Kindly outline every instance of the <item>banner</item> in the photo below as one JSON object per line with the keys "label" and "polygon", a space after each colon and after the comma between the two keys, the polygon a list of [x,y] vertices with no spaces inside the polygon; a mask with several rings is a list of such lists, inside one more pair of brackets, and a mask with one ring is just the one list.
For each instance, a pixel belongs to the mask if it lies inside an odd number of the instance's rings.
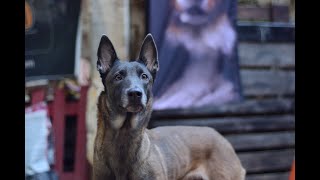
{"label": "banner", "polygon": [[25,175],[32,175],[46,172],[50,171],[50,163],[48,153],[47,155],[49,149],[48,136],[50,132],[51,128],[51,123],[48,117],[48,111],[46,103],[43,102],[36,104],[25,109]]}
{"label": "banner", "polygon": [[151,0],[149,3],[149,31],[153,34],[158,48],[160,68],[154,86],[154,110],[191,108],[224,104],[238,101],[242,99],[241,86],[240,82],[237,51],[236,12],[237,0],[161,0],[161,1]]}
{"label": "banner", "polygon": [[57,79],[66,76],[71,76],[75,75],[76,61],[76,43],[81,1],[77,0],[27,0],[25,3],[25,76],[26,80],[33,79]]}

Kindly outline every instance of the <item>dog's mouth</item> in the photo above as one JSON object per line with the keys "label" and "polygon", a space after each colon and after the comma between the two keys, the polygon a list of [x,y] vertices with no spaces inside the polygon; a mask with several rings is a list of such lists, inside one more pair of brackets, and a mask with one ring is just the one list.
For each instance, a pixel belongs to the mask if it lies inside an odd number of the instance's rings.
{"label": "dog's mouth", "polygon": [[135,112],[136,113],[142,111],[143,108],[142,105],[132,105],[134,106],[129,106],[126,108],[128,112]]}
{"label": "dog's mouth", "polygon": [[142,111],[143,109],[143,105],[141,104],[130,104],[125,107],[121,107],[124,111],[128,112],[137,113]]}

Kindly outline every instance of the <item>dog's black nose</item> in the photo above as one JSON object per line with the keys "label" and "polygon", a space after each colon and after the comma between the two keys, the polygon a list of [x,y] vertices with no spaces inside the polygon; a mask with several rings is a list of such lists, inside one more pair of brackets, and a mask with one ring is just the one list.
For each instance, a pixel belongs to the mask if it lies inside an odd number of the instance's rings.
{"label": "dog's black nose", "polygon": [[133,88],[127,91],[129,92],[127,93],[129,98],[136,99],[141,98],[142,97],[142,93],[141,90],[140,90],[137,88]]}

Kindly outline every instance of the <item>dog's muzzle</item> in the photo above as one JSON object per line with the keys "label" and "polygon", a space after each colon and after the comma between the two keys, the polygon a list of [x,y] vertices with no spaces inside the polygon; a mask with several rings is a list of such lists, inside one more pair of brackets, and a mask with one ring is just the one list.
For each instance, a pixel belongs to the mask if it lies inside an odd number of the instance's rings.
{"label": "dog's muzzle", "polygon": [[142,100],[143,94],[143,92],[138,88],[132,88],[127,91],[128,104],[126,108],[127,111],[130,112],[140,112],[143,108]]}

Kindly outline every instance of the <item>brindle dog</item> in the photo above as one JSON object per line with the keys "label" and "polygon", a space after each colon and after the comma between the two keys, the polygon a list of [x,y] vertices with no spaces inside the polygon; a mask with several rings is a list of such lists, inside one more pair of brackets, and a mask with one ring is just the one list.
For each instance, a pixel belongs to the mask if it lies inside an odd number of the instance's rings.
{"label": "brindle dog", "polygon": [[147,179],[154,180],[172,180],[179,179],[183,180],[192,179],[215,180],[244,180],[245,176],[245,170],[242,166],[231,144],[212,128],[206,127],[189,127],[185,126],[165,127],[160,127],[150,130],[146,128],[152,112],[152,86],[158,70],[159,66],[157,49],[152,36],[149,33],[144,40],[137,60],[133,60],[123,61],[118,59],[115,49],[107,36],[103,35],[100,42],[97,55],[98,55],[97,67],[100,73],[104,87],[104,91],[100,95],[98,101],[98,113],[97,132],[95,140],[93,170],[93,175],[95,180],[126,180],[130,179],[135,180]]}

